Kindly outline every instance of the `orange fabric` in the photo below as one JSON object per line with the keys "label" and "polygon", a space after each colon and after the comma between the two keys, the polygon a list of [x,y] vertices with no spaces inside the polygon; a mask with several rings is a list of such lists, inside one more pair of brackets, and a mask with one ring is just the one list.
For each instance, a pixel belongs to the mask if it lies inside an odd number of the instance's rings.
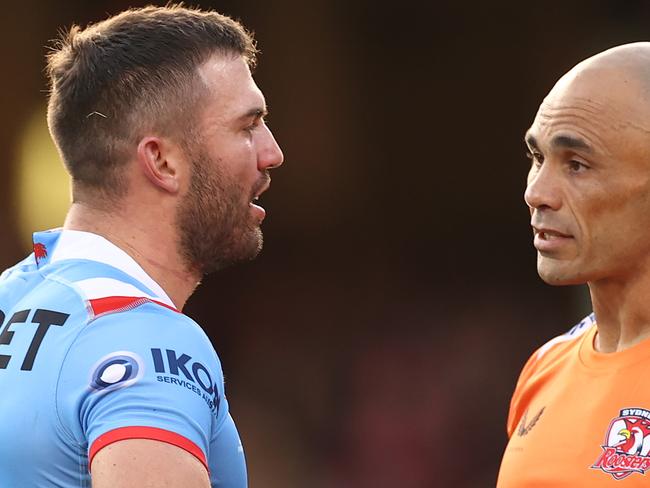
{"label": "orange fabric", "polygon": [[621,352],[606,354],[596,352],[593,346],[598,326],[589,324],[576,334],[555,339],[535,353],[524,367],[512,398],[507,426],[510,439],[504,455],[497,483],[497,488],[610,487],[650,487],[650,444],[650,339]]}

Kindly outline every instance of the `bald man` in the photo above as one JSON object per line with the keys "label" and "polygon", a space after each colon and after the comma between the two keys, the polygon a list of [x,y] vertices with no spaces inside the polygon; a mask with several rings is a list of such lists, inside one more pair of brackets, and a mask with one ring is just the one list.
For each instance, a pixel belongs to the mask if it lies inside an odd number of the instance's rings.
{"label": "bald man", "polygon": [[498,488],[640,486],[650,485],[650,409],[650,191],[650,43],[636,43],[613,48],[581,62],[560,79],[542,103],[525,139],[532,162],[524,198],[530,210],[538,272],[544,281],[555,286],[588,283],[594,312],[565,334],[550,341],[533,354],[522,371],[511,402],[507,429],[510,439],[504,455],[498,481]]}

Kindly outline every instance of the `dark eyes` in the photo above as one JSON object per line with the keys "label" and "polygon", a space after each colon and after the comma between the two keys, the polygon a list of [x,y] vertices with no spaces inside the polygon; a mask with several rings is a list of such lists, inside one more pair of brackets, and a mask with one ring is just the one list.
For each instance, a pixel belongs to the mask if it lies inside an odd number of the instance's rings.
{"label": "dark eyes", "polygon": [[581,162],[576,160],[571,160],[568,162],[568,166],[570,170],[570,171],[574,173],[583,171],[589,168],[588,167],[588,166]]}
{"label": "dark eyes", "polygon": [[253,123],[249,125],[244,128],[245,131],[250,132],[254,131],[260,124],[260,122],[257,118]]}
{"label": "dark eyes", "polygon": [[[590,167],[586,164],[578,160],[573,159],[566,162],[566,166],[571,173],[575,173],[584,171]],[[545,158],[540,152],[527,150],[525,154],[527,159],[531,160],[533,165],[537,167],[541,166],[544,162]]]}
{"label": "dark eyes", "polygon": [[544,161],[544,157],[541,153],[534,151],[529,151],[527,150],[525,154],[527,158],[533,162],[533,164],[538,165],[542,164]]}
{"label": "dark eyes", "polygon": [[256,129],[262,125],[266,124],[266,119],[263,117],[258,117],[254,119],[252,123],[244,128],[244,130],[248,132],[252,132]]}

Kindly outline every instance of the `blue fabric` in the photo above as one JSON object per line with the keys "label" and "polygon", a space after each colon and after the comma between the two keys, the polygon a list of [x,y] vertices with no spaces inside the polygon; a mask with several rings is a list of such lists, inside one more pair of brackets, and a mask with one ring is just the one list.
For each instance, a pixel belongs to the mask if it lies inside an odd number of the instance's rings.
{"label": "blue fabric", "polygon": [[[247,486],[245,460],[237,431],[228,410],[220,362],[208,338],[197,324],[186,316],[156,303],[146,302],[133,309],[94,317],[89,303],[76,287],[74,282],[90,278],[113,278],[132,285],[150,295],[147,287],[119,269],[103,263],[85,260],[68,260],[53,262],[39,253],[38,266],[34,254],[0,276],[0,445],[0,487],[87,487],[91,485],[88,469],[88,455],[93,443],[99,436],[123,427],[152,427],[169,431],[184,437],[199,447],[208,461],[212,486],[222,488],[243,488]],[[37,236],[51,254],[57,243],[57,231]]]}

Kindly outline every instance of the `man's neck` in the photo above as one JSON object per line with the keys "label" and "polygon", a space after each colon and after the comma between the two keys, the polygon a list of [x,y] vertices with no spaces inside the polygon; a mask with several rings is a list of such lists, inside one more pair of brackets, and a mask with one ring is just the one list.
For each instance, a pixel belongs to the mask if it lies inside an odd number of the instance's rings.
{"label": "man's neck", "polygon": [[595,344],[596,351],[607,353],[622,351],[650,337],[650,273],[639,272],[633,279],[621,280],[605,280],[589,283],[590,292],[598,328]]}
{"label": "man's neck", "polygon": [[120,208],[113,208],[109,211],[92,207],[83,203],[73,203],[67,215],[63,229],[89,232],[102,236],[131,256],[144,270],[147,274],[163,288],[178,310],[181,310],[200,281],[200,273],[189,271],[177,249],[177,238],[174,227],[171,222],[167,222],[163,219],[153,218],[144,219],[135,212],[128,212],[128,204]]}

